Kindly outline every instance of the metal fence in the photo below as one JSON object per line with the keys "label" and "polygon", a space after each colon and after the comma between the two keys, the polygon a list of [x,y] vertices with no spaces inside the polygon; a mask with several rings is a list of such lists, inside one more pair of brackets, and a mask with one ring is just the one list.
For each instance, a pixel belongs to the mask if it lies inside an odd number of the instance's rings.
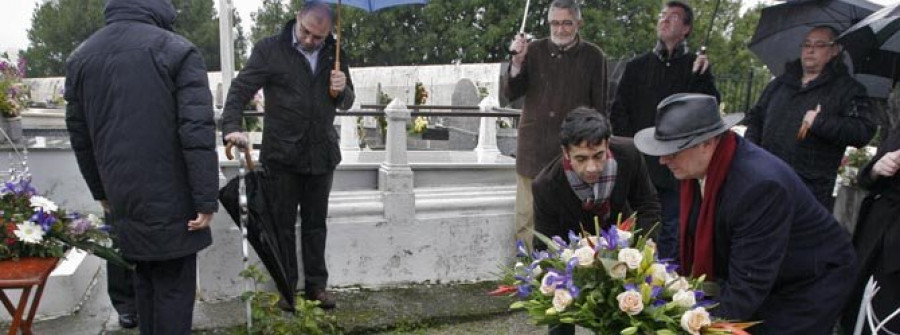
{"label": "metal fence", "polygon": [[716,74],[715,79],[715,84],[721,95],[721,102],[720,107],[724,113],[746,113],[756,103],[771,78],[767,70],[750,69],[746,73],[738,73]]}

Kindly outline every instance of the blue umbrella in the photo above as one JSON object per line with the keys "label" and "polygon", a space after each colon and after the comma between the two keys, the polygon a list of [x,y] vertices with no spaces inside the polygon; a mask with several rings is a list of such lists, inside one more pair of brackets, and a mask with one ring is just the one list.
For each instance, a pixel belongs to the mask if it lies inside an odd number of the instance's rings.
{"label": "blue umbrella", "polygon": [[[417,4],[426,4],[428,0],[322,0],[322,2],[329,3],[337,5],[336,36],[336,47],[335,52],[336,54],[334,67],[335,71],[340,69],[341,27],[341,5],[347,5],[365,10],[367,12],[374,12],[385,8],[402,5]],[[341,92],[330,91],[331,97],[336,97]]]}

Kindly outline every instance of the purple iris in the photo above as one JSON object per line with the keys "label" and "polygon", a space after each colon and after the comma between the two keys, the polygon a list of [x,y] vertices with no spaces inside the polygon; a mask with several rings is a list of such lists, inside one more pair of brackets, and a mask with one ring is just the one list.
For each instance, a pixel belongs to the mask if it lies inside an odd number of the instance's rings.
{"label": "purple iris", "polygon": [[30,178],[22,178],[15,182],[11,181],[9,182],[5,182],[2,189],[0,189],[0,194],[4,194],[11,193],[17,196],[30,196],[35,194],[36,192],[35,188],[30,185]]}
{"label": "purple iris", "polygon": [[561,237],[557,236],[553,236],[552,239],[552,241],[558,245],[560,249],[568,247],[568,245]]}
{"label": "purple iris", "polygon": [[533,289],[532,285],[525,283],[527,284],[523,284],[517,285],[517,296],[523,298],[528,297],[531,293]]}
{"label": "purple iris", "polygon": [[17,62],[17,65],[18,75],[23,78],[26,77],[27,71],[27,62],[26,58],[20,56]]}
{"label": "purple iris", "polygon": [[613,226],[609,227],[611,228],[605,230],[601,230],[601,236],[607,243],[606,249],[610,250],[616,250],[619,243],[619,239],[617,229]]}
{"label": "purple iris", "polygon": [[568,234],[569,243],[573,245],[577,245],[579,243],[580,239],[580,238],[574,231],[570,230],[569,229]]}
{"label": "purple iris", "polygon": [[89,219],[85,218],[76,218],[70,222],[68,227],[70,232],[75,235],[81,235],[88,231],[91,228],[92,224]]}
{"label": "purple iris", "polygon": [[549,253],[546,251],[539,251],[536,250],[532,251],[532,257],[536,262],[539,261],[546,259],[550,257]]}
{"label": "purple iris", "polygon": [[524,242],[521,240],[517,240],[516,245],[517,253],[517,257],[527,257],[528,254]]}
{"label": "purple iris", "polygon": [[44,231],[49,231],[52,224],[56,222],[56,218],[46,212],[41,207],[29,220],[35,222],[41,226]]}

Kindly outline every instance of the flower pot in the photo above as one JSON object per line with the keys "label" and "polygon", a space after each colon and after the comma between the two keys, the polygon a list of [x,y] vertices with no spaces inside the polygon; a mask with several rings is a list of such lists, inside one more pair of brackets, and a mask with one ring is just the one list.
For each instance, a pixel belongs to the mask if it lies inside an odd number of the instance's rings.
{"label": "flower pot", "polygon": [[19,116],[10,118],[0,117],[0,143],[9,143],[11,140],[13,144],[20,143],[23,137],[22,120],[23,119]]}

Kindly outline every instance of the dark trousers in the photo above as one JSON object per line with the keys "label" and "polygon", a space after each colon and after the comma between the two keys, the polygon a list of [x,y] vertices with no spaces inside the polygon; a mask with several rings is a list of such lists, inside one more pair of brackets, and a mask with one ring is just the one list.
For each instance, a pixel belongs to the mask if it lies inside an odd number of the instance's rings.
{"label": "dark trousers", "polygon": [[135,288],[137,299],[140,331],[141,335],[168,334],[178,335],[191,333],[192,318],[196,289],[196,253],[185,257],[162,261],[136,261]]}
{"label": "dark trousers", "polygon": [[667,188],[657,188],[660,203],[662,211],[662,221],[659,227],[659,231],[657,244],[658,248],[658,257],[661,259],[668,259],[677,260],[679,244],[678,245],[679,231],[679,216],[680,196],[678,188],[671,189]]}
{"label": "dark trousers", "polygon": [[[125,268],[115,265],[112,263],[107,263],[107,289],[108,295],[114,308],[119,315],[127,314],[136,315],[135,295],[133,279],[133,272]],[[106,223],[110,228],[111,235],[115,236],[116,227],[114,218],[110,213],[106,213],[105,218]],[[115,238],[113,239],[112,248],[118,248]]]}
{"label": "dark trousers", "polygon": [[327,230],[326,223],[329,196],[332,186],[333,172],[319,175],[302,174],[270,167],[268,171],[266,196],[270,203],[280,243],[287,252],[283,259],[287,259],[286,267],[291,286],[296,288],[299,276],[296,247],[296,224],[299,204],[301,249],[306,292],[323,289],[327,286],[328,274],[325,261],[325,254]]}

